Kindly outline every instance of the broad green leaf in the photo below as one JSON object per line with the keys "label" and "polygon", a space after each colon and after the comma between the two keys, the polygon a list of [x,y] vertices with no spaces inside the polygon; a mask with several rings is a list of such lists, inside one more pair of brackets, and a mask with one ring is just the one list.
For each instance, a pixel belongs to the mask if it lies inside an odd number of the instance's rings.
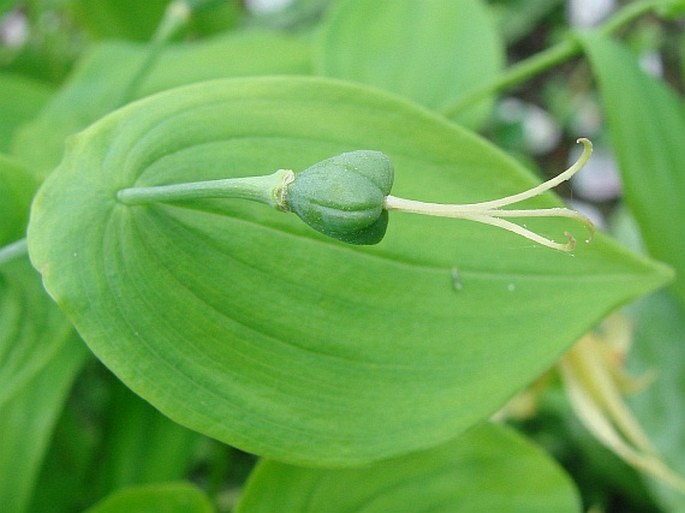
{"label": "broad green leaf", "polygon": [[[241,200],[188,205],[126,206],[114,199],[120,188],[269,173],[280,168],[302,170],[320,160],[353,149],[379,149],[394,161],[396,178],[393,194],[436,201],[479,201],[522,190],[534,182],[522,167],[480,138],[404,100],[351,84],[323,79],[282,77],[212,81],[155,95],[113,113],[73,139],[62,164],[43,185],[35,200],[29,231],[29,249],[33,264],[43,273],[44,284],[95,353],[124,383],[175,421],[239,448],[291,463],[356,464],[432,446],[450,439],[499,407],[512,394],[550,366],[568,346],[614,307],[663,284],[671,276],[667,270],[617,247],[603,237],[569,255],[546,249],[496,229],[470,223],[392,213],[385,240],[373,247],[352,247],[321,236],[293,215]],[[569,220],[531,220],[528,225],[549,234],[562,234]],[[529,204],[557,204],[548,196]]]}
{"label": "broad green leaf", "polygon": [[[345,0],[333,11],[324,24],[319,47],[316,55],[318,71],[323,75],[360,82],[401,94],[437,111],[450,104],[461,95],[493,79],[503,66],[504,47],[490,14],[480,0],[396,0],[392,2],[380,2],[373,0]],[[459,116],[457,121],[471,126],[478,125],[488,113],[491,102],[485,102]]]}
{"label": "broad green leaf", "polygon": [[3,513],[19,513],[28,512],[29,500],[56,420],[71,384],[79,369],[87,353],[82,342],[72,335],[64,340],[52,357],[38,373],[7,401],[0,405],[0,473],[0,501]]}
{"label": "broad green leaf", "polygon": [[52,91],[49,87],[35,81],[16,74],[0,72],[0,111],[2,115],[0,119],[0,151],[8,151],[13,134],[17,128],[35,116],[48,99]]}
{"label": "broad green leaf", "polygon": [[86,513],[211,513],[215,511],[207,497],[193,485],[186,483],[166,483],[127,488],[114,493],[93,507],[88,509]]}
{"label": "broad green leaf", "polygon": [[685,146],[682,141],[685,130],[685,103],[678,95],[656,79],[647,75],[640,69],[634,56],[611,40],[595,34],[582,39],[601,90],[614,148],[618,159],[624,185],[626,201],[640,226],[643,238],[651,255],[673,266],[678,277],[673,287],[674,292],[685,305],[685,241],[678,221],[685,218]]}
{"label": "broad green leaf", "polygon": [[[83,58],[67,84],[50,102],[37,119],[20,132],[13,148],[15,154],[32,167],[41,170],[44,176],[58,164],[63,152],[65,137],[78,131],[132,98],[124,98],[125,92],[144,60],[147,50],[145,46],[121,43],[108,43],[97,46]],[[302,40],[273,32],[261,31],[245,31],[196,43],[171,45],[162,55],[134,96],[138,98],[176,86],[217,78],[255,75],[308,73],[309,67],[309,47]]]}
{"label": "broad green leaf", "polygon": [[[631,398],[631,407],[650,438],[671,468],[685,477],[685,437],[683,433],[683,412],[685,408],[683,394],[685,387],[685,312],[670,294],[662,293],[642,300],[629,310],[636,324],[635,339],[630,353],[629,366],[637,376],[654,373],[654,380]],[[649,483],[668,513],[685,513],[685,495],[653,480]]]}
{"label": "broad green leaf", "polygon": [[445,445],[359,468],[339,470],[314,469],[291,466],[267,460],[260,463],[253,473],[237,509],[237,513],[270,513],[276,511],[284,513],[391,513],[403,511],[415,513],[479,513],[487,511],[501,513],[577,513],[582,510],[572,481],[545,453],[511,430],[498,425],[481,424]]}

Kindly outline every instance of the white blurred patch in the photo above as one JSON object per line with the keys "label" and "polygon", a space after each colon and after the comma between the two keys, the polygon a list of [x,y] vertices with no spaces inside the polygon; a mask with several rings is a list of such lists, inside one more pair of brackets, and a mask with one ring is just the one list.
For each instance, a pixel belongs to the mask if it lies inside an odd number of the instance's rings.
{"label": "white blurred patch", "polygon": [[585,28],[597,26],[600,23],[610,14],[617,9],[617,0],[568,0],[567,5],[567,12],[569,24],[574,27]]}
{"label": "white blurred patch", "polygon": [[24,45],[28,39],[29,35],[29,30],[28,21],[25,15],[20,10],[15,10],[8,13],[0,19],[0,42],[6,46],[15,47],[20,47]]}
{"label": "white blurred patch", "polygon": [[[566,200],[569,207],[583,214],[589,218],[597,229],[603,230],[608,226],[605,217],[598,208],[591,204],[583,201],[575,200]],[[579,238],[582,236],[579,230],[573,230],[578,232]]]}
{"label": "white blurred patch", "polygon": [[639,60],[640,67],[647,73],[654,76],[659,77],[663,77],[664,68],[663,61],[659,53],[655,51],[650,52],[646,52],[640,55]]}
{"label": "white blurred patch", "polygon": [[283,9],[292,3],[294,0],[246,0],[245,3],[247,9],[251,12],[256,14],[276,12]]}
{"label": "white blurred patch", "polygon": [[519,123],[522,131],[525,148],[528,152],[537,155],[547,153],[556,147],[561,137],[561,129],[555,120],[548,112],[536,105],[523,102],[515,98],[506,98],[498,106],[498,116],[505,122],[510,124]]}
{"label": "white blurred patch", "polygon": [[600,131],[603,125],[603,118],[601,110],[597,102],[587,97],[577,101],[572,119],[570,121],[570,129],[572,133],[585,137],[591,137]]}
{"label": "white blurred patch", "polygon": [[[572,188],[577,195],[587,200],[594,201],[606,201],[616,199],[621,196],[621,183],[618,168],[615,160],[613,156],[609,151],[602,148],[595,147],[594,151],[591,158],[581,171],[574,175],[571,181]],[[569,165],[575,161],[579,155],[581,150],[577,148],[569,156]]]}

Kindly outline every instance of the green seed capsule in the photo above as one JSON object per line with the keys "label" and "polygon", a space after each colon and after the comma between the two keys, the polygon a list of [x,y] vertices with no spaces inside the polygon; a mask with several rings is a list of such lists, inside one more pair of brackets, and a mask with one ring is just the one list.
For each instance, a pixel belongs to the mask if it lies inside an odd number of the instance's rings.
{"label": "green seed capsule", "polygon": [[381,152],[368,150],[359,150],[342,154],[317,163],[296,175],[292,183],[288,184],[285,196],[285,205],[311,227],[324,234],[347,243],[358,244],[376,244],[384,237],[388,221],[388,214],[384,207],[384,201],[391,189],[393,182],[393,167],[389,158]]}

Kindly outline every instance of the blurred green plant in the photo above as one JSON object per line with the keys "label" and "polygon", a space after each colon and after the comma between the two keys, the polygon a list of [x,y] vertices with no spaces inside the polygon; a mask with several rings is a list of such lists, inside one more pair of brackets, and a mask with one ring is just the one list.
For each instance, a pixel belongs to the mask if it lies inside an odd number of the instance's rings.
{"label": "blurred green plant", "polygon": [[[615,38],[646,22],[657,36],[682,23],[683,0],[645,0],[628,3],[600,26],[581,34],[567,30],[557,3],[421,0],[297,0],[280,12],[254,16],[238,2],[69,0],[0,2],[4,23],[26,23],[27,39],[0,47],[0,304],[0,500],[6,512],[281,511],[580,511],[684,512],[682,425],[683,264],[678,219],[682,219],[684,99],[661,79],[644,75],[631,48]],[[526,100],[562,99],[560,122],[570,132],[578,86],[593,101],[595,78],[608,131],[595,134],[617,154],[632,238],[642,238],[645,246],[631,250],[603,235],[565,255],[480,224],[395,214],[375,246],[349,246],[308,228],[295,218],[250,203],[212,198],[186,198],[164,203],[123,204],[120,192],[314,167],[331,197],[320,201],[319,185],[306,188],[291,207],[316,228],[322,213],[349,194],[320,161],[345,152],[370,149],[388,156],[394,168],[393,194],[440,203],[478,203],[536,186],[530,171],[475,132],[498,135],[491,112],[500,95],[535,79],[558,89]],[[541,442],[568,467],[568,474],[523,436],[485,420],[559,360],[563,380],[541,379],[496,417],[525,417],[520,430]],[[632,354],[606,346],[610,312],[669,283],[671,287],[626,309],[623,341],[634,338]],[[600,442],[643,473],[628,470],[577,433],[558,388],[564,383],[579,417]],[[520,51],[528,36],[537,42],[549,23],[553,40],[544,50],[504,69],[505,40]],[[654,382],[641,382],[630,412],[624,402],[624,359]],[[550,238],[566,229],[568,220],[531,218],[519,230]],[[564,211],[558,197],[526,198],[525,209]],[[594,479],[563,455],[589,459]],[[558,80],[549,70],[586,56]],[[246,481],[253,460],[229,445],[264,457]],[[649,36],[641,48],[674,39]],[[111,376],[94,362],[93,355],[115,374]],[[491,209],[469,218],[483,222]]]}

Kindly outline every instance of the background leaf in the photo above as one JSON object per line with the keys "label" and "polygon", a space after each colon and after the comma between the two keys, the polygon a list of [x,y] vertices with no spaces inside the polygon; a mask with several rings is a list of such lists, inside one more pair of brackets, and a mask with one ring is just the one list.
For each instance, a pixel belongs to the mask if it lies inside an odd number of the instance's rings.
{"label": "background leaf", "polygon": [[188,483],[170,483],[134,487],[116,492],[93,507],[88,509],[86,513],[212,513],[214,509],[206,496],[194,486]]}
{"label": "background leaf", "polygon": [[9,157],[0,153],[0,248],[16,241],[24,236],[27,222],[30,202],[38,186],[37,182],[28,169]]}
{"label": "background leaf", "polygon": [[169,0],[147,0],[143,2],[135,0],[72,0],[69,6],[77,22],[86,27],[89,33],[96,38],[113,38],[139,40],[144,41],[151,37],[163,15]]}
{"label": "background leaf", "polygon": [[58,350],[40,371],[34,374],[31,380],[27,382],[7,401],[0,406],[0,473],[3,477],[0,481],[0,502],[5,513],[21,513],[26,512],[36,480],[54,425],[71,385],[87,354],[84,345],[72,335],[64,340]]}
{"label": "background leaf", "polygon": [[0,119],[0,152],[7,152],[10,148],[10,143],[16,129],[36,115],[47,101],[52,91],[50,87],[38,82],[16,74],[0,72],[0,111],[2,115]]}
{"label": "background leaf", "polygon": [[613,144],[619,163],[627,202],[638,223],[646,245],[651,255],[673,266],[678,276],[672,290],[685,306],[685,243],[679,221],[685,218],[685,146],[682,141],[685,130],[685,104],[682,98],[656,79],[647,75],[640,69],[634,56],[612,40],[598,35],[588,35],[582,39],[595,75],[598,79]]}
{"label": "background leaf", "polygon": [[[76,340],[70,324],[44,291],[39,276],[31,266],[26,255],[17,255],[10,259],[0,257],[0,420],[0,503],[5,513],[20,513],[26,511],[52,430],[69,388],[85,357],[85,347]],[[29,205],[37,184],[27,170],[2,157],[0,161],[0,249],[24,235]]]}
{"label": "background leaf", "polygon": [[11,9],[13,7],[18,3],[18,0],[0,0],[0,15]]}
{"label": "background leaf", "polygon": [[[301,169],[343,151],[370,147],[387,153],[396,165],[396,195],[439,201],[476,201],[520,191],[534,182],[518,164],[476,136],[412,104],[354,85],[321,79],[265,78],[207,82],[150,97],[112,114],[73,139],[64,162],[43,185],[34,203],[29,233],[30,254],[47,287],[95,353],[123,382],[174,420],[237,447],[288,462],[350,465],[424,448],[448,440],[499,407],[513,393],[545,370],[572,342],[616,306],[665,283],[670,273],[601,239],[571,255],[544,249],[509,234],[464,222],[393,214],[385,241],[372,248],[350,247],[317,234],[294,217],[243,200],[179,206],[126,207],[114,200],[120,188],[273,172],[277,168]],[[533,220],[528,224],[548,233],[561,233],[569,221]],[[536,205],[556,204],[550,197],[537,199]],[[462,287],[454,288],[455,271]]]}
{"label": "background leaf", "polygon": [[[84,128],[128,100],[123,95],[145,58],[147,50],[145,46],[121,43],[108,43],[97,46],[82,59],[67,83],[52,99],[37,119],[19,133],[12,151],[24,162],[46,174],[58,164],[63,152],[65,137]],[[309,72],[310,62],[309,47],[299,38],[266,31],[245,31],[202,41],[197,43],[171,45],[163,54],[145,79],[135,97],[137,98],[177,86],[216,78],[271,74],[304,74]]]}
{"label": "background leaf", "polygon": [[[0,406],[12,399],[57,353],[71,334],[71,326],[44,291],[39,277],[24,255],[5,262],[0,261]],[[0,248],[24,237],[30,202],[37,187],[37,182],[25,168],[0,155]]]}
{"label": "background leaf", "polygon": [[[655,380],[630,399],[631,407],[652,441],[671,467],[682,476],[685,476],[685,440],[682,435],[683,417],[682,395],[685,388],[685,313],[679,303],[669,294],[663,292],[639,301],[629,309],[635,324],[634,340],[628,363],[631,370],[638,376],[654,372]],[[685,496],[652,479],[650,485],[668,513],[685,513]]]}
{"label": "background leaf", "polygon": [[543,452],[506,427],[482,423],[446,445],[360,468],[341,470],[326,470],[295,467],[267,460],[260,463],[253,473],[237,509],[237,513],[269,513],[275,511],[291,513],[383,513],[405,511],[416,513],[478,513],[486,511],[501,513],[578,513],[581,509],[573,484],[561,469]]}
{"label": "background leaf", "polygon": [[129,485],[170,481],[185,478],[193,455],[197,449],[200,438],[198,434],[170,421],[116,380],[112,380],[113,384],[111,392],[112,396],[107,406],[107,417],[103,442],[98,459],[94,463],[98,470],[98,478],[97,489],[109,492]]}
{"label": "background leaf", "polygon": [[97,361],[92,360],[79,375],[72,393],[58,422],[31,501],[30,513],[52,513],[81,511],[116,490],[128,486],[174,481],[186,478],[197,463],[200,436],[172,422],[130,391]]}
{"label": "background leaf", "polygon": [[[326,76],[361,82],[403,95],[435,110],[446,107],[462,94],[493,79],[502,68],[504,60],[504,46],[487,9],[479,0],[396,0],[392,2],[378,2],[374,0],[345,0],[335,9],[324,23],[319,47],[316,55],[318,71]],[[458,116],[457,121],[470,126],[477,126],[488,113],[491,103],[486,101]]]}
{"label": "background leaf", "polygon": [[38,276],[24,255],[11,262],[2,264],[0,268],[0,384],[0,406],[8,401],[24,387],[60,350],[72,334],[71,326],[44,291]]}

